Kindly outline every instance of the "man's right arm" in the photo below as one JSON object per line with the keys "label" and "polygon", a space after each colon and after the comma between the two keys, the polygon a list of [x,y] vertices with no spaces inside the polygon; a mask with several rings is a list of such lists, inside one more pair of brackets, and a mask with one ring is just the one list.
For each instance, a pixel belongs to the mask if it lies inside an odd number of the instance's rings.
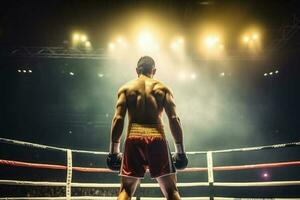
{"label": "man's right arm", "polygon": [[184,153],[183,136],[183,132],[181,123],[179,118],[176,112],[176,107],[172,93],[170,90],[167,90],[166,93],[164,105],[165,111],[168,117],[171,131],[173,137],[175,142],[176,152],[180,153]]}

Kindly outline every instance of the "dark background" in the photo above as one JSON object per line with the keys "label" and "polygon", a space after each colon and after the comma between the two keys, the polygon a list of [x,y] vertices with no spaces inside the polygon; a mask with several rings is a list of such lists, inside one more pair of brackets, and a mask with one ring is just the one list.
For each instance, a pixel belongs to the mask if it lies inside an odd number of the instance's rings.
{"label": "dark background", "polygon": [[[105,59],[75,58],[55,58],[31,56],[27,54],[17,55],[12,53],[12,48],[29,47],[43,47],[47,46],[69,48],[70,33],[75,30],[81,30],[87,33],[94,49],[105,49],[113,33],[127,29],[127,17],[138,13],[147,12],[175,23],[187,37],[187,45],[194,71],[204,77],[194,82],[181,82],[166,78],[165,81],[174,91],[178,109],[184,127],[187,151],[211,150],[264,145],[299,141],[300,84],[299,77],[299,47],[300,9],[297,1],[199,1],[194,0],[178,1],[118,1],[114,0],[92,1],[68,1],[9,1],[0,3],[0,45],[1,49],[0,72],[1,105],[0,110],[0,137],[15,139],[67,148],[103,151],[108,151],[110,124],[114,110],[117,88],[135,76],[134,66],[125,66],[121,69],[114,58]],[[230,52],[231,59],[217,60],[204,59],[196,54],[191,39],[197,25],[207,19],[228,24],[230,38],[227,42]],[[295,148],[226,154],[217,154],[214,158],[215,166],[236,165],[299,160],[299,146]],[[221,182],[240,181],[260,181],[299,180],[300,176],[299,166],[292,167],[215,173],[215,181]],[[38,163],[65,164],[66,155],[61,152],[43,151],[22,147],[0,144],[0,158]],[[299,187],[291,187],[246,188],[216,188],[216,196],[263,197],[300,197]],[[264,48],[259,59],[242,54],[237,47],[236,41],[241,29],[250,24],[259,24],[264,33]],[[12,179],[50,181],[65,181],[65,172],[46,170],[37,170],[0,166],[0,179]],[[73,182],[117,182],[119,177],[106,174],[74,173]],[[88,155],[74,154],[74,166],[105,167],[105,157]],[[179,174],[179,182],[206,181],[208,176],[204,173]],[[183,196],[206,196],[208,189],[182,189]],[[190,167],[205,166],[205,156],[190,156]],[[215,115],[212,121],[206,117],[212,114],[207,107],[215,107]],[[3,189],[1,196],[15,196],[14,192]],[[289,37],[284,37],[283,30],[296,32]],[[271,76],[263,75],[276,70],[280,72]],[[162,78],[168,76],[162,72],[157,76]],[[269,178],[263,178],[262,173],[269,173]],[[216,100],[216,103],[208,104],[208,99]],[[19,73],[18,70],[25,70],[33,73]],[[220,72],[225,72],[228,76],[220,77]],[[168,72],[171,76],[175,74],[176,70]],[[74,72],[74,76],[70,76],[69,72]],[[99,77],[99,72],[105,76]],[[160,195],[158,191],[153,195]],[[145,181],[150,181],[148,176]]]}

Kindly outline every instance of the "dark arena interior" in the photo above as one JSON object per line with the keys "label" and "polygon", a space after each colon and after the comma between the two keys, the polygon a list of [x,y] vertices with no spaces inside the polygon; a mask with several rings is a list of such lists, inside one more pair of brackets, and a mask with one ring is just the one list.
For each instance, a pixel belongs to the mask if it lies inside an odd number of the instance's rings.
{"label": "dark arena interior", "polygon": [[[0,5],[0,102],[0,200],[21,199],[59,200],[83,199],[116,200],[120,192],[120,175],[107,167],[107,156],[110,151],[112,122],[115,114],[118,90],[124,83],[137,78],[136,68],[139,58],[146,55],[154,58],[157,71],[153,78],[159,80],[171,88],[183,129],[183,142],[189,161],[187,168],[177,171],[177,186],[182,200],[225,199],[300,199],[300,117],[296,114],[300,112],[300,2],[296,0],[165,0],[158,1],[141,0],[5,0]],[[158,184],[147,173],[131,199],[144,200],[165,199]],[[165,132],[172,154],[176,151],[167,115],[163,114]],[[125,117],[120,151],[123,152],[129,120]]]}

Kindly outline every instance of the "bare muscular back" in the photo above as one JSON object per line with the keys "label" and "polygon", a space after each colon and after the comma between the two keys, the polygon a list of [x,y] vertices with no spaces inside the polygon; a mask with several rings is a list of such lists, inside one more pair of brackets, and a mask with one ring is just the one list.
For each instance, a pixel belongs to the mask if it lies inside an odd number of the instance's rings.
{"label": "bare muscular back", "polygon": [[183,140],[182,129],[179,117],[177,116],[176,109],[172,93],[165,85],[158,81],[143,75],[140,75],[137,79],[130,82],[122,86],[118,92],[118,99],[116,105],[115,112],[114,116],[112,120],[111,139],[114,143],[119,143],[122,134],[124,123],[124,118],[128,110],[129,124],[133,123],[146,124],[162,124],[162,115],[163,111],[165,111],[169,120],[170,129],[174,139],[176,143],[182,143]]}
{"label": "bare muscular back", "polygon": [[162,83],[156,80],[146,77],[148,76],[141,75],[140,77],[122,86],[120,92],[124,92],[126,96],[126,102],[128,111],[129,123],[140,123],[145,124],[162,123],[162,117],[164,102],[165,97],[167,89]]}

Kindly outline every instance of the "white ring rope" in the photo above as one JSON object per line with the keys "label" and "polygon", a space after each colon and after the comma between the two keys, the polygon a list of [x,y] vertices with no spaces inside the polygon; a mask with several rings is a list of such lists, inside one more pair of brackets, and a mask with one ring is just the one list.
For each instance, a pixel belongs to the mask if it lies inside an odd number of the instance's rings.
{"label": "white ring rope", "polygon": [[[212,183],[213,186],[226,187],[250,187],[271,186],[269,187],[276,186],[291,186],[300,185],[300,181],[270,181],[266,182],[216,182]],[[0,186],[1,184],[8,185],[13,185],[34,186],[48,186],[65,187],[67,183],[63,182],[45,182],[29,181],[7,180],[0,180]],[[120,187],[120,183],[71,183],[71,187],[105,188],[116,188]],[[188,183],[177,183],[178,188],[179,187],[188,187],[209,186],[209,182],[192,182]],[[146,188],[159,188],[159,184],[155,183],[142,183],[139,187]]]}
{"label": "white ring rope", "polygon": [[[270,149],[283,148],[296,146],[300,146],[300,140],[299,142],[295,142],[279,144],[260,146],[255,147],[239,148],[235,149],[219,150],[210,151],[210,152],[215,153],[223,153],[234,152],[249,151],[253,151],[265,149]],[[20,145],[30,147],[45,149],[55,150],[60,151],[65,151],[65,153],[68,149],[39,144],[27,142],[16,140],[4,138],[0,138],[0,142],[10,144]],[[72,152],[79,153],[95,154],[100,155],[106,155],[109,153],[107,152],[94,151],[78,150],[72,150]],[[209,151],[189,151],[185,153],[192,155],[199,154],[205,154]]]}
{"label": "white ring rope", "polygon": [[[38,186],[65,187],[67,183],[63,182],[47,182],[29,181],[9,180],[0,180],[0,185],[14,185],[33,186]],[[100,188],[116,188],[120,187],[121,183],[71,183],[71,187]],[[177,183],[178,188],[179,187],[189,187],[204,186],[208,186],[210,185],[206,182],[192,182],[190,183]],[[140,187],[145,188],[159,188],[159,184],[155,183],[142,183],[141,182]]]}
{"label": "white ring rope", "polygon": [[[117,198],[115,197],[91,197],[93,198],[85,197],[71,197],[71,187],[81,187],[104,188],[113,188],[120,187],[120,183],[72,183],[72,152],[80,153],[84,153],[102,155],[107,155],[108,152],[87,151],[83,150],[73,150],[45,145],[38,144],[4,138],[0,138],[0,142],[5,143],[37,148],[44,149],[48,149],[52,150],[63,151],[67,153],[67,178],[66,182],[43,182],[31,181],[9,180],[0,180],[0,184],[8,185],[43,186],[51,186],[66,187],[66,197],[10,197],[0,198],[0,200],[21,199],[34,199],[39,200],[50,199],[55,200],[64,199],[68,200],[75,199],[98,199],[109,200]],[[300,142],[295,142],[289,143],[262,146],[245,148],[233,149],[210,151],[201,151],[187,152],[187,154],[193,154],[191,155],[202,154],[206,154],[207,156],[208,168],[211,173],[210,177],[208,182],[177,183],[177,187],[193,187],[204,186],[209,187],[213,186],[226,187],[248,187],[271,186],[285,186],[300,185],[300,181],[280,181],[258,182],[214,182],[213,177],[213,164],[212,153],[224,153],[231,152],[252,151],[266,149],[284,148],[287,147],[300,146]],[[142,183],[139,187],[146,188],[153,188],[160,186],[156,183]],[[207,199],[207,197],[188,197],[181,199],[188,200],[193,200]],[[163,199],[165,198],[142,197],[141,200],[154,200]],[[233,199],[231,198],[225,198],[219,197],[222,199]],[[215,199],[219,199],[214,197],[213,197]]]}
{"label": "white ring rope", "polygon": [[[0,138],[0,142],[10,144],[19,145],[24,146],[37,148],[44,149],[60,151],[65,151],[65,152],[69,149],[56,147],[51,146],[38,144],[34,143],[26,142],[17,140],[2,138]],[[72,152],[78,153],[82,153],[102,155],[106,155],[109,153],[107,152],[99,152],[95,151],[77,150],[72,150]]]}

